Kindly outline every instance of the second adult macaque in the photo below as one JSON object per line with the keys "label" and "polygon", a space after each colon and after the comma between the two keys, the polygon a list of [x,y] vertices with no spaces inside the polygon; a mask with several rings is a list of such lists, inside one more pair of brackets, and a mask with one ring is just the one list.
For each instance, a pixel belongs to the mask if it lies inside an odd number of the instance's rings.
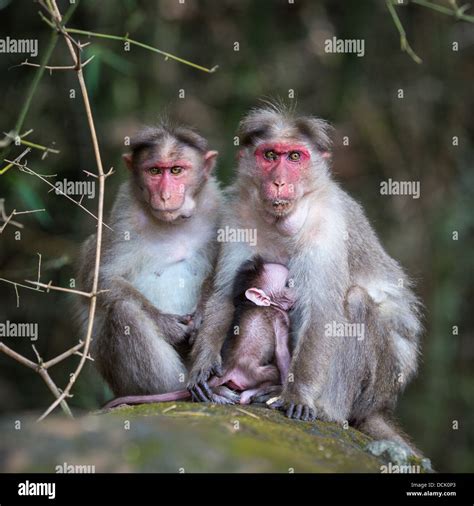
{"label": "second adult macaque", "polygon": [[[405,442],[404,438],[389,420],[398,396],[416,372],[421,329],[418,300],[411,289],[411,284],[400,265],[385,252],[361,207],[333,180],[328,163],[330,143],[327,124],[318,118],[297,116],[293,112],[271,107],[251,111],[241,123],[239,134],[241,145],[237,178],[229,193],[230,199],[224,210],[222,225],[232,230],[256,230],[257,243],[231,242],[223,243],[216,271],[213,292],[207,303],[203,323],[193,348],[193,365],[190,372],[189,389],[197,395],[205,394],[208,401],[214,401],[208,382],[222,367],[221,349],[226,330],[232,320],[232,297],[229,280],[240,264],[258,253],[268,261],[287,264],[298,296],[291,316],[294,329],[294,348],[289,371],[279,400],[276,404],[289,418],[308,420],[316,418],[342,423],[348,422],[376,438]],[[333,331],[337,326],[347,330],[351,324],[358,324],[365,331],[363,337]]]}
{"label": "second adult macaque", "polygon": [[[294,304],[294,291],[287,286],[288,278],[288,269],[281,264],[267,263],[259,256],[243,264],[237,273],[233,286],[233,302],[235,310],[232,324],[223,354],[224,372],[222,376],[215,376],[208,382],[215,401],[222,404],[238,402],[242,404],[265,401],[269,396],[277,396],[287,375],[290,362],[289,340],[289,319],[288,312]],[[120,397],[108,403],[104,408],[108,409],[125,404],[139,404],[191,399],[202,401],[206,394],[198,389],[194,392],[183,389],[178,391],[155,395]]]}
{"label": "second adult macaque", "polygon": [[[190,128],[163,124],[159,127],[143,129],[132,141],[130,152],[123,156],[130,173],[130,179],[120,186],[108,223],[112,230],[104,229],[99,286],[98,305],[93,337],[92,354],[99,371],[116,395],[142,395],[182,389],[187,379],[186,348],[189,335],[199,326],[207,277],[211,274],[216,255],[215,230],[221,204],[221,193],[212,174],[217,152],[208,149],[206,140]],[[81,252],[79,276],[82,287],[89,290],[92,284],[96,236],[91,236],[85,243]],[[88,320],[88,302],[78,309],[84,329]]]}

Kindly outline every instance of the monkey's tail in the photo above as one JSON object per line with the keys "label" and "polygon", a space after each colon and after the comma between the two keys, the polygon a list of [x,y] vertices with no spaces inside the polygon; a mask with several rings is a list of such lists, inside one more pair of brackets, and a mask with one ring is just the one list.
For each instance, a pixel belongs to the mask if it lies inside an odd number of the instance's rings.
{"label": "monkey's tail", "polygon": [[419,458],[423,458],[421,451],[416,448],[405,433],[386,415],[379,413],[375,413],[356,425],[357,429],[373,438],[375,440],[389,440],[407,446],[412,452],[415,457]]}
{"label": "monkey's tail", "polygon": [[161,394],[143,395],[127,396],[115,398],[104,405],[102,409],[111,409],[121,405],[131,405],[153,403],[165,402],[188,399],[191,396],[188,390],[180,390],[177,391]]}

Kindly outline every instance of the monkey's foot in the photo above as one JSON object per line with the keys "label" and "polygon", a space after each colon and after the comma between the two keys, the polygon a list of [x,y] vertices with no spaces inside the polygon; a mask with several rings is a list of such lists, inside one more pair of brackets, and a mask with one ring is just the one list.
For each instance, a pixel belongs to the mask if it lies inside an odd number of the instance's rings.
{"label": "monkey's foot", "polygon": [[316,414],[315,410],[307,405],[303,404],[291,403],[287,403],[280,397],[273,402],[267,405],[272,409],[278,409],[282,411],[285,411],[285,415],[289,418],[297,420],[306,421],[314,421],[316,418]]}
{"label": "monkey's foot", "polygon": [[209,379],[215,376],[222,376],[223,372],[220,356],[210,367],[198,369],[197,373],[191,375],[187,388],[191,395],[193,401],[200,402],[216,402],[214,394],[211,388],[208,384]]}
{"label": "monkey's foot", "polygon": [[223,386],[214,387],[215,392],[212,399],[214,403],[219,404],[238,404],[240,401],[241,395],[237,392],[227,387],[222,385]]}
{"label": "monkey's foot", "polygon": [[[409,470],[413,464],[413,458],[417,457],[409,446],[402,443],[388,440],[376,440],[368,444],[366,448],[369,452],[376,456],[385,458],[389,462],[393,463],[395,465],[408,467],[406,472],[410,472]],[[426,458],[421,458],[420,465],[423,471],[428,472],[433,472],[430,459]]]}
{"label": "monkey's foot", "polygon": [[275,398],[281,394],[282,389],[281,385],[273,385],[271,386],[262,388],[256,390],[254,394],[249,397],[249,403],[257,403],[265,404],[273,398]]}

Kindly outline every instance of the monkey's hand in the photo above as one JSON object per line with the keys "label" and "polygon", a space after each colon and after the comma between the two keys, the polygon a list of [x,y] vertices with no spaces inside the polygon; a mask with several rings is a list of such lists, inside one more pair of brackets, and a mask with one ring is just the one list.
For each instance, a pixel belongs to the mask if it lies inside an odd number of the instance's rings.
{"label": "monkey's hand", "polygon": [[179,344],[187,340],[192,333],[194,326],[192,318],[192,315],[178,315],[166,313],[159,313],[155,320],[162,331],[167,342],[173,345]]}
{"label": "monkey's hand", "polygon": [[277,409],[285,412],[286,416],[293,419],[297,420],[306,421],[314,421],[316,418],[316,410],[311,407],[307,404],[302,403],[298,403],[296,399],[287,401],[283,393],[281,396],[267,401],[267,405],[272,409]]}
{"label": "monkey's hand", "polygon": [[197,402],[212,402],[219,403],[219,398],[214,393],[208,383],[208,380],[213,376],[223,376],[222,360],[220,354],[213,360],[204,365],[204,360],[198,360],[190,372],[187,388],[190,393],[193,400]]}
{"label": "monkey's hand", "polygon": [[197,337],[200,328],[202,324],[203,320],[204,313],[198,309],[195,313],[191,315],[192,319],[193,327],[189,335],[188,341],[189,345],[193,345]]}

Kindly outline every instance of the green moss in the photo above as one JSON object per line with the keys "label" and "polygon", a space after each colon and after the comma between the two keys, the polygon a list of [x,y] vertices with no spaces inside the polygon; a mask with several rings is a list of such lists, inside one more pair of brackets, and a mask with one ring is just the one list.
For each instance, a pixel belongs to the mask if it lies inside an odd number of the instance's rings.
{"label": "green moss", "polygon": [[64,463],[95,465],[97,472],[131,471],[140,472],[379,472],[383,461],[364,450],[369,438],[351,428],[345,429],[335,424],[322,422],[300,422],[288,419],[280,412],[257,406],[219,406],[180,402],[119,408],[74,420],[57,417],[49,418],[44,424],[24,423],[23,431],[14,431],[10,422],[0,421],[0,430],[7,435],[2,446],[6,451],[6,471],[32,471],[53,472],[56,465]]}

